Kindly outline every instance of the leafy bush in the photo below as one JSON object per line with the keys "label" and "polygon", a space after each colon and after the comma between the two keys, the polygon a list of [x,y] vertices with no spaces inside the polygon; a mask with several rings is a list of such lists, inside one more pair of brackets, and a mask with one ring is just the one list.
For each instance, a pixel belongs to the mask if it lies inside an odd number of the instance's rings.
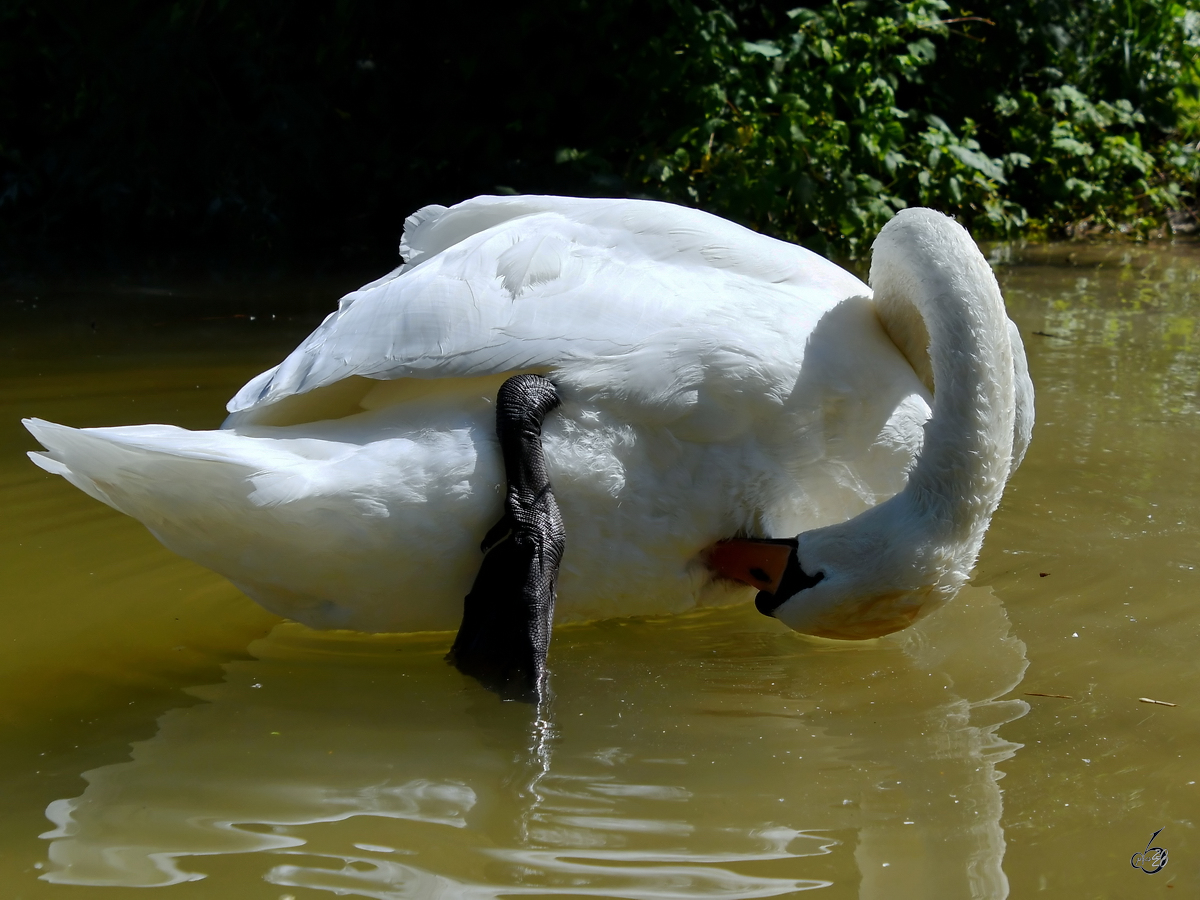
{"label": "leafy bush", "polygon": [[[985,132],[984,147],[1026,154],[1031,162],[1014,175],[1009,197],[1029,210],[1042,228],[1060,232],[1087,226],[1145,231],[1161,221],[1163,212],[1179,205],[1195,183],[1181,155],[1172,148],[1180,126],[1187,86],[1195,81],[1198,16],[1194,0],[1095,0],[1086,4],[1060,0],[998,0],[987,7],[993,25],[973,27],[983,43],[947,43],[945,67],[934,102],[959,115],[977,115]],[[963,87],[972,83],[989,85],[981,96]],[[988,49],[988,44],[1003,46],[1003,54]]]}
{"label": "leafy bush", "polygon": [[651,139],[637,149],[625,175],[647,193],[718,210],[762,230],[814,245],[856,253],[898,207],[927,204],[958,216],[978,232],[1007,238],[1030,226],[1056,233],[1086,227],[1148,230],[1184,200],[1184,185],[1193,185],[1191,150],[1170,138],[1181,117],[1180,86],[1194,78],[1197,14],[1186,5],[1165,0],[1069,2],[1054,0],[1009,0],[988,5],[988,19],[962,11],[954,15],[943,0],[837,0],[773,15],[760,6],[749,11],[670,0],[677,18],[665,34],[647,43],[646,68],[634,76],[658,91],[643,128]]}
{"label": "leafy bush", "polygon": [[391,258],[403,216],[420,205],[498,191],[654,196],[709,208],[762,230],[830,251],[858,253],[898,207],[923,203],[956,214],[980,234],[1058,233],[1117,228],[1147,234],[1172,207],[1191,203],[1200,169],[1196,149],[1200,136],[1200,0],[992,0],[982,12],[932,0],[531,0],[517,7],[475,7],[469,16],[446,4],[337,3],[310,14],[283,0],[55,0],[8,0],[0,6],[0,267],[38,258],[55,264],[76,255],[238,254],[280,258]]}
{"label": "leafy bush", "polygon": [[994,158],[981,151],[969,119],[956,131],[932,113],[898,107],[898,90],[918,83],[937,55],[932,38],[946,35],[939,16],[948,7],[940,0],[831,3],[812,9],[796,8],[779,17],[771,37],[748,41],[738,19],[724,7],[703,10],[694,4],[671,0],[679,18],[666,34],[648,43],[649,58],[679,62],[647,80],[663,98],[682,98],[683,110],[657,119],[681,124],[637,153],[630,177],[650,193],[720,211],[769,232],[815,245],[855,251],[898,209],[915,202],[955,212],[986,215],[998,231],[1016,230],[1024,213],[1001,196],[1007,168],[1023,159]]}

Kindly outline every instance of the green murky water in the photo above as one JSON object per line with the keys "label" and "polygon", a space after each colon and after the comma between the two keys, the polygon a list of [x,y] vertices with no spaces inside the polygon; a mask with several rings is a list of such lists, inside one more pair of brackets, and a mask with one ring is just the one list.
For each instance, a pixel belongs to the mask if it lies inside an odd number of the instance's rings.
{"label": "green murky water", "polygon": [[[811,896],[889,898],[1198,896],[1200,889],[1200,485],[1196,457],[1200,417],[1200,247],[1049,247],[995,256],[1012,313],[1024,332],[1039,399],[1034,445],[994,521],[973,584],[953,605],[898,636],[849,646],[800,638],[747,608],[559,629],[552,654],[557,699],[547,720],[484,693],[441,662],[450,635],[366,636],[315,633],[268,616],[213,574],[172,556],[137,525],[30,465],[21,452],[35,446],[16,421],[30,414],[75,425],[168,422],[195,428],[219,424],[225,399],[250,376],[280,359],[352,283],[149,290],[8,288],[0,294],[0,581],[6,627],[0,634],[0,793],[0,896],[25,899],[154,896],[131,888],[159,886],[176,898],[601,896],[626,898]],[[1158,828],[1169,865],[1149,876],[1129,864]]]}

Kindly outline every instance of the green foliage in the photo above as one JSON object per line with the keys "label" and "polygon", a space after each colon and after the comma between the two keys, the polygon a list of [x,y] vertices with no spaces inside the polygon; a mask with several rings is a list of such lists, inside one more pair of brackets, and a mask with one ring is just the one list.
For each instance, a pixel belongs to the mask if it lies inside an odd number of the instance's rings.
{"label": "green foliage", "polygon": [[[977,115],[986,134],[985,146],[1026,154],[1031,162],[1013,177],[1009,197],[1029,210],[1040,226],[1052,232],[1117,229],[1142,233],[1161,225],[1164,212],[1182,205],[1195,182],[1179,149],[1170,149],[1180,124],[1185,85],[1195,80],[1198,17],[1195,0],[1095,0],[1086,4],[1059,0],[1000,0],[987,8],[994,25],[972,27],[981,41],[972,46],[951,42],[946,45],[946,73],[933,100],[953,113]],[[990,86],[982,97],[963,89],[967,70],[977,73],[976,81]],[[1003,56],[988,48],[998,45],[1008,50]]]}
{"label": "green foliage", "polygon": [[1010,145],[1039,163],[1030,170],[1025,187],[1040,200],[1038,215],[1047,226],[1064,228],[1088,222],[1109,229],[1133,226],[1154,227],[1153,213],[1177,206],[1181,190],[1176,182],[1161,183],[1155,156],[1143,148],[1138,128],[1146,122],[1127,100],[1094,102],[1071,85],[1048,89],[1042,96],[1024,90],[1014,98],[1002,97],[997,104],[997,118],[1008,127]]}
{"label": "green foliage", "polygon": [[998,193],[1011,160],[993,158],[982,152],[969,121],[957,133],[936,116],[896,105],[900,86],[916,84],[937,55],[931,38],[946,32],[938,17],[948,8],[942,0],[912,0],[908,2],[848,2],[791,10],[781,17],[771,39],[747,40],[736,18],[722,6],[707,11],[687,2],[674,2],[678,22],[649,45],[649,56],[680,62],[655,83],[662,96],[682,96],[687,112],[680,127],[639,153],[631,176],[648,191],[731,215],[759,229],[815,245],[855,251],[898,209],[912,202],[991,217],[998,231],[1019,228],[1021,213]]}
{"label": "green foliage", "polygon": [[[648,193],[714,209],[760,229],[813,245],[857,253],[896,209],[919,203],[957,215],[979,233],[1009,238],[1029,226],[1059,232],[1092,228],[1148,231],[1183,202],[1194,181],[1192,151],[1171,137],[1188,96],[1179,86],[1195,82],[1198,15],[1189,4],[1154,0],[1003,0],[989,5],[986,19],[938,0],[835,0],[773,15],[672,0],[677,17],[667,33],[647,44],[648,79],[660,92],[644,129],[652,138],[637,149],[626,176]],[[669,133],[658,122],[676,125]]]}
{"label": "green foliage", "polygon": [[52,262],[89,251],[102,257],[179,253],[388,259],[405,214],[428,202],[450,203],[483,192],[558,192],[661,197],[714,210],[753,227],[833,252],[860,254],[883,222],[905,205],[928,205],[956,215],[982,237],[1118,229],[1144,235],[1160,227],[1167,211],[1193,203],[1200,170],[1200,0],[994,0],[976,10],[937,0],[534,0],[516,7],[475,7],[469,16],[449,5],[338,1],[311,13],[282,0],[53,0],[0,0],[0,268],[37,257]]}

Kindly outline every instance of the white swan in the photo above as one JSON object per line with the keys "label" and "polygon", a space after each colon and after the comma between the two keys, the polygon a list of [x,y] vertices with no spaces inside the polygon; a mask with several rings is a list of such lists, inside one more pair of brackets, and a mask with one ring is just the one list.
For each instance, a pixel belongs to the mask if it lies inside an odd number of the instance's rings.
{"label": "white swan", "polygon": [[478,543],[503,508],[503,473],[493,427],[496,390],[514,372],[542,373],[555,382],[563,402],[545,421],[543,447],[569,539],[559,580],[558,621],[677,611],[731,598],[705,562],[705,549],[724,538],[797,534],[800,573],[821,578],[773,609],[778,618],[799,632],[860,639],[896,630],[953,595],[967,578],[1007,479],[1022,457],[1032,429],[1032,393],[1021,343],[987,263],[961,226],[931,210],[904,210],[887,225],[875,244],[870,289],[841,268],[799,247],[771,239],[703,212],[655,202],[531,197],[479,197],[451,208],[429,207],[407,219],[400,268],[344,298],[335,312],[281,364],[253,379],[234,397],[221,430],[196,433],[165,425],[80,429],[27,419],[46,452],[29,454],[38,465],[145,524],[167,547],[222,574],[266,608],[314,627],[385,631],[453,629],[480,561]]}

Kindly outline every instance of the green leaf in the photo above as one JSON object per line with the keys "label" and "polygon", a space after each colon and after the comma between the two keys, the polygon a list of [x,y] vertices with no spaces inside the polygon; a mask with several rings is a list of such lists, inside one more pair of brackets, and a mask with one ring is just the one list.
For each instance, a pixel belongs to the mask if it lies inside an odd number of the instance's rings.
{"label": "green leaf", "polygon": [[777,45],[770,41],[759,41],[757,42],[743,42],[742,47],[745,52],[759,54],[765,57],[773,58],[779,56],[782,52]]}

